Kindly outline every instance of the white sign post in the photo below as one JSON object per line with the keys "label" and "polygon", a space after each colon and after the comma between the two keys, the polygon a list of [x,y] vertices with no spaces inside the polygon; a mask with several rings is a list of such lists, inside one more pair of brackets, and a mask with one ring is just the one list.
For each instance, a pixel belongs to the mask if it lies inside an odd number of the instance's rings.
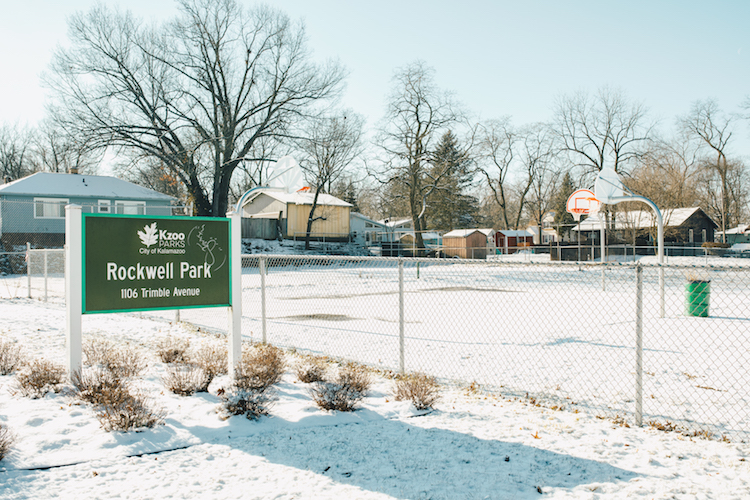
{"label": "white sign post", "polygon": [[239,364],[241,360],[241,329],[242,307],[242,291],[241,242],[241,214],[237,211],[233,211],[226,214],[230,220],[231,270],[232,268],[230,296],[232,305],[228,309],[229,322],[228,327],[229,338],[228,361],[228,368],[230,377],[234,380],[235,369]]}
{"label": "white sign post", "polygon": [[66,302],[66,348],[68,376],[72,380],[73,375],[81,370],[82,362],[82,228],[82,211],[81,206],[68,204],[65,208],[66,212],[65,274]]}

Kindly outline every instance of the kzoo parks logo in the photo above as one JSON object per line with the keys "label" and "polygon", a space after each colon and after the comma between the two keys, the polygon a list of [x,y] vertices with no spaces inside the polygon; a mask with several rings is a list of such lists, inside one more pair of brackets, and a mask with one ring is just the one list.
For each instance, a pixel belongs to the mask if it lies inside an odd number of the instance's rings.
{"label": "kzoo parks logo", "polygon": [[[158,222],[156,221],[151,224],[145,225],[142,231],[138,229],[137,234],[143,246],[139,248],[139,253],[143,255],[154,254],[169,255],[167,254],[180,255],[186,253],[186,247],[195,246],[205,254],[204,263],[212,267],[214,271],[221,269],[226,262],[226,252],[222,252],[218,244],[217,238],[205,236],[205,224],[198,224],[192,227],[187,234],[183,232],[171,232],[167,230],[158,228]],[[222,262],[216,263],[216,255],[220,251],[223,255]]]}

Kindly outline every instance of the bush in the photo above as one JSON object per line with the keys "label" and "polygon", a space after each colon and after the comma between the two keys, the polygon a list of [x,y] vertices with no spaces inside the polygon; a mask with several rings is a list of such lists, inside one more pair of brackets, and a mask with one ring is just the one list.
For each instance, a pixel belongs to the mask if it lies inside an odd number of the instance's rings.
{"label": "bush", "polygon": [[162,362],[169,364],[172,363],[187,363],[189,359],[188,353],[190,345],[189,340],[184,338],[168,336],[159,340],[156,345],[156,350],[158,355]]}
{"label": "bush", "polygon": [[411,400],[417,410],[425,410],[433,408],[435,403],[439,400],[439,385],[434,377],[430,377],[424,374],[413,374],[398,376],[395,382],[395,399],[398,401],[407,400]]}
{"label": "bush", "polygon": [[66,372],[66,369],[60,365],[44,359],[35,359],[28,364],[17,374],[16,379],[21,392],[24,396],[36,399],[44,396],[49,392],[57,392],[63,383]]}
{"label": "bush", "polygon": [[118,378],[139,376],[147,366],[139,350],[130,345],[126,345],[115,347],[112,343],[102,339],[94,339],[84,343],[82,350],[84,355],[84,363],[90,366],[99,366],[111,372]]}
{"label": "bush", "polygon": [[243,389],[233,386],[221,396],[224,400],[223,405],[224,411],[229,415],[243,415],[250,420],[256,420],[262,416],[267,415],[270,407],[276,399],[276,394],[272,387],[268,387],[261,389]]}
{"label": "bush", "polygon": [[721,242],[712,242],[708,241],[702,243],[701,247],[706,248],[719,248],[724,249],[729,248],[732,246],[730,244]]}
{"label": "bush", "polygon": [[78,398],[94,405],[95,413],[105,431],[125,431],[147,427],[152,427],[163,422],[165,415],[164,410],[149,407],[146,399],[142,394],[132,392],[127,383],[114,372],[99,366],[81,370],[73,374],[72,381]]}
{"label": "bush", "polygon": [[242,359],[239,365],[235,370],[235,375],[234,386],[239,389],[260,391],[264,390],[280,381],[284,373],[284,363],[283,354],[280,349],[270,345],[262,344],[243,351]]}
{"label": "bush", "polygon": [[314,383],[310,390],[311,397],[319,408],[324,410],[353,411],[358,403],[363,399],[371,383],[370,375],[366,368],[353,364],[347,364],[339,369],[338,377],[332,381],[326,380]]}
{"label": "bush", "polygon": [[141,394],[131,392],[123,385],[121,390],[116,390],[109,393],[109,397],[95,407],[96,415],[102,426],[107,432],[136,430],[142,428],[151,428],[164,422],[165,414],[163,410],[150,407],[146,398]]}
{"label": "bush", "polygon": [[8,428],[1,423],[0,424],[0,461],[3,460],[9,451],[14,441],[14,437]]}
{"label": "bush", "polygon": [[97,368],[89,368],[73,373],[72,378],[72,383],[76,391],[76,396],[84,402],[95,404],[103,404],[108,401],[121,399],[123,391],[128,392],[122,380],[109,370]]}
{"label": "bush", "polygon": [[348,363],[339,369],[338,382],[345,385],[351,386],[354,390],[363,394],[363,396],[367,393],[371,385],[371,378],[369,370],[366,367],[352,363]]}
{"label": "bush", "polygon": [[204,345],[190,357],[191,363],[199,367],[212,379],[216,376],[220,375],[224,375],[228,373],[228,356],[226,346],[218,345]]}
{"label": "bush", "polygon": [[172,365],[167,368],[167,374],[162,378],[162,382],[169,391],[175,394],[183,396],[190,396],[197,392],[207,392],[213,377],[200,366],[192,365]]}
{"label": "bush", "polygon": [[88,366],[103,365],[108,357],[112,347],[111,342],[101,338],[90,338],[83,341],[82,345],[83,363]]}
{"label": "bush", "polygon": [[4,340],[0,340],[0,375],[8,375],[20,368],[23,362],[23,358],[20,347],[12,342]]}
{"label": "bush", "polygon": [[222,395],[224,412],[229,415],[244,415],[249,419],[254,420],[268,413],[269,408],[276,398],[276,393],[272,386],[280,381],[284,372],[284,365],[283,354],[281,350],[270,345],[262,344],[243,350],[241,363],[235,368],[233,384]]}
{"label": "bush", "polygon": [[306,358],[297,364],[295,368],[295,373],[299,381],[305,383],[312,383],[322,381],[324,380],[326,371],[326,364],[325,360],[318,358]]}

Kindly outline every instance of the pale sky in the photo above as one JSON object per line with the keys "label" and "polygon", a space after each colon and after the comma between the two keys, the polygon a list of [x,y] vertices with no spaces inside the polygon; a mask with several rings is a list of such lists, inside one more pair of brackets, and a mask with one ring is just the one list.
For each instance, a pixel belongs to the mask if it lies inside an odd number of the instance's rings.
{"label": "pale sky", "polygon": [[[466,108],[482,119],[510,116],[516,125],[552,119],[555,97],[581,90],[592,92],[605,85],[622,89],[630,99],[645,104],[652,118],[661,120],[663,131],[673,126],[676,116],[687,113],[695,100],[715,98],[725,112],[739,113],[741,103],[750,97],[750,0],[599,1],[440,1],[275,0],[269,3],[306,24],[310,47],[316,59],[338,58],[350,72],[343,104],[366,117],[369,127],[381,120],[394,71],[419,58],[435,69],[436,84],[442,89],[453,91]],[[45,90],[41,88],[39,75],[47,69],[54,46],[66,42],[66,17],[78,10],[89,10],[95,0],[3,0],[0,15],[0,122],[35,125],[44,115]],[[145,19],[167,19],[177,11],[172,0],[105,0],[105,4],[124,6]],[[737,127],[734,153],[750,160],[750,122],[745,120]]]}

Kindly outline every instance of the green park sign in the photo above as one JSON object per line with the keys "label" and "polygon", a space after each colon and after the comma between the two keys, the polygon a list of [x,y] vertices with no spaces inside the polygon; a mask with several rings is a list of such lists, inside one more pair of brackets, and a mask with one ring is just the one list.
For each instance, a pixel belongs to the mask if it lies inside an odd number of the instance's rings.
{"label": "green park sign", "polygon": [[94,313],[231,306],[230,289],[231,280],[230,265],[230,220],[223,218],[182,217],[82,214],[83,264],[82,276],[83,286],[83,314]]}

